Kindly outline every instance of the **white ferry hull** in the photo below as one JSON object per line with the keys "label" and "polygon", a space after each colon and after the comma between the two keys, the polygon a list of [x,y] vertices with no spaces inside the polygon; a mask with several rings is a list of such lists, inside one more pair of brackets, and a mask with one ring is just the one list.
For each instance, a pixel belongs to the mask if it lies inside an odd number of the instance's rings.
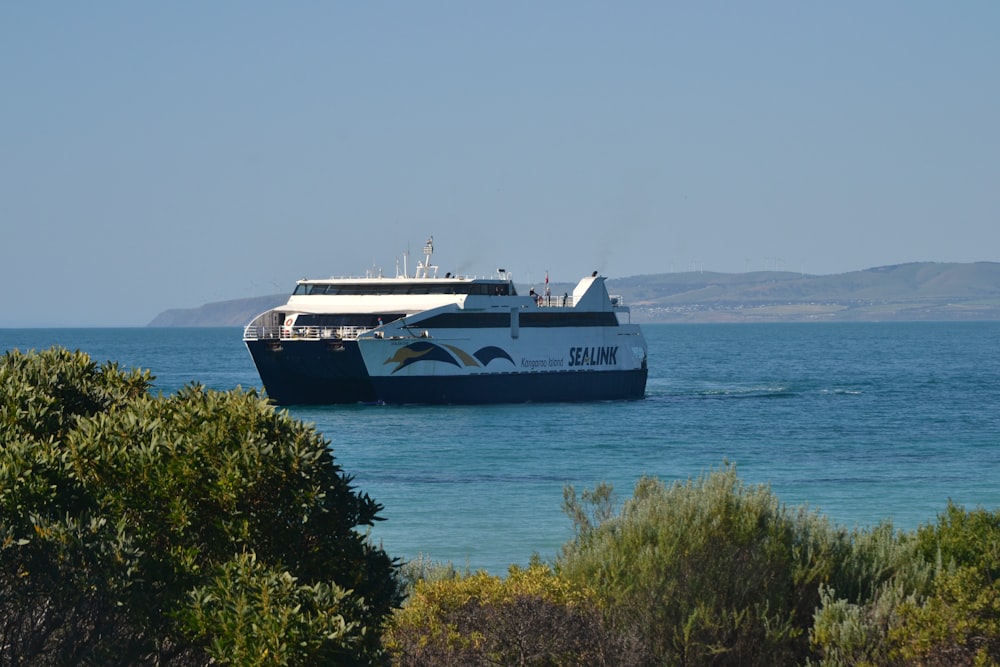
{"label": "white ferry hull", "polygon": [[358,343],[378,399],[387,403],[495,403],[643,399],[646,383],[645,346],[637,327],[621,325],[586,329],[522,329],[514,339],[509,330],[494,331],[485,337],[481,330],[451,331],[445,337],[426,330],[426,337],[362,337]]}

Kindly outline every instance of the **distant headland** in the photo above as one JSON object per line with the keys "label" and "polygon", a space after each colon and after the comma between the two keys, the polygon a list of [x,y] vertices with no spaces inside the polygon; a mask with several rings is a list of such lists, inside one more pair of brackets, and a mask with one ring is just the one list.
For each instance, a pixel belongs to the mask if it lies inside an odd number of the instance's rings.
{"label": "distant headland", "polygon": [[[607,279],[608,291],[623,297],[636,322],[763,322],[1000,320],[1000,262],[958,263],[915,262],[831,275],[814,275],[783,271],[765,271],[731,274],[699,271],[655,274]],[[189,326],[194,327],[242,326],[259,313],[286,302],[288,293],[208,303],[194,308],[164,310],[147,325],[151,327]],[[550,283],[553,295],[572,290],[572,283]],[[517,286],[524,294],[532,286]]]}

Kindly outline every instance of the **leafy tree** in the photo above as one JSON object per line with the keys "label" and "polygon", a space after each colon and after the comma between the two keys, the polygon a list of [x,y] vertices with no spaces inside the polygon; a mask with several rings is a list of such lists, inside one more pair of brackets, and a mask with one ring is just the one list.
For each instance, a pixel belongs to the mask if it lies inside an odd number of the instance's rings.
{"label": "leafy tree", "polygon": [[395,563],[356,529],[376,521],[382,506],[352,488],[352,479],[335,464],[327,441],[313,429],[295,421],[249,391],[215,392],[193,384],[168,397],[149,395],[150,373],[123,372],[114,364],[97,365],[86,355],[57,348],[37,353],[8,352],[0,361],[0,642],[0,664],[205,664],[211,657],[230,664],[310,664],[319,656],[337,656],[341,664],[378,662],[381,625],[399,600]]}
{"label": "leafy tree", "polygon": [[617,516],[612,512],[611,487],[603,485],[579,500],[571,486],[566,488],[565,510],[575,523],[575,537],[563,549],[558,562],[559,572],[577,585],[590,584],[619,627],[634,627],[660,663],[671,665],[765,665],[802,663],[809,655],[808,632],[820,596],[819,585],[838,576],[838,564],[849,547],[846,534],[806,511],[791,512],[765,487],[745,487],[739,480],[734,467],[728,466],[686,483],[665,484],[654,478],[641,479]]}

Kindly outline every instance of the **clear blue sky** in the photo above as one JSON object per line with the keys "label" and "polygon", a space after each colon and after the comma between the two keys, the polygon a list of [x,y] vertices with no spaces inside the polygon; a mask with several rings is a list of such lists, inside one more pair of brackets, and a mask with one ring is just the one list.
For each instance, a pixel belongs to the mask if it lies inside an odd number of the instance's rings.
{"label": "clear blue sky", "polygon": [[410,269],[427,235],[434,234],[440,269],[481,275],[503,266],[520,282],[573,281],[595,269],[610,277],[688,270],[735,272],[775,268],[823,275],[911,261],[1000,261],[1000,2],[796,2],[783,2],[60,2],[5,2],[0,7],[0,326],[142,326],[164,309],[289,290],[297,277],[361,274],[374,265],[393,275],[396,258],[411,249]]}

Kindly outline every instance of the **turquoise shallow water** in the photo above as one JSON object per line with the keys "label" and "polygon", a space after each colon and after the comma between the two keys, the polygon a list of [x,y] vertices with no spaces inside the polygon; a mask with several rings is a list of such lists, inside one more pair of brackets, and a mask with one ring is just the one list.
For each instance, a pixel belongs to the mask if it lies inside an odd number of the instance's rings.
{"label": "turquoise shallow water", "polygon": [[[889,324],[647,325],[651,375],[645,401],[584,404],[418,407],[366,406],[290,408],[293,416],[314,424],[331,442],[337,458],[359,487],[384,505],[384,519],[372,532],[392,555],[410,559],[420,554],[502,574],[510,563],[526,563],[533,552],[550,559],[569,536],[570,524],[560,508],[565,483],[580,489],[608,480],[624,498],[641,475],[683,480],[730,460],[747,483],[769,483],[784,503],[807,504],[841,525],[867,525],[889,518],[905,529],[933,520],[950,499],[967,506],[1000,507],[1000,323],[895,323]],[[0,330],[0,347],[30,349],[57,344],[154,371],[157,388],[167,393],[194,379],[219,390],[260,384],[237,329],[88,329]]]}

